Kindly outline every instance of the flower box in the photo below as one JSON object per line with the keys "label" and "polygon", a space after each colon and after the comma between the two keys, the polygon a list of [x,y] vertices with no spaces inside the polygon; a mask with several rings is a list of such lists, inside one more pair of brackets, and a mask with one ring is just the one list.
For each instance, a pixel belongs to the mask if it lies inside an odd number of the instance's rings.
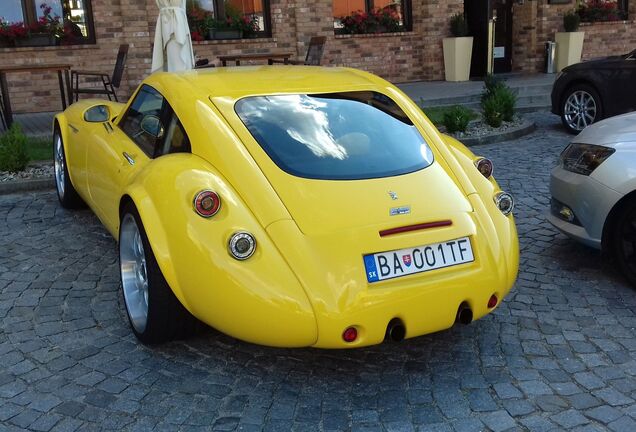
{"label": "flower box", "polygon": [[242,39],[244,33],[240,30],[232,29],[226,29],[222,30],[216,29],[211,29],[209,32],[209,38],[215,40],[225,40],[238,39]]}
{"label": "flower box", "polygon": [[29,37],[21,39],[16,39],[16,46],[20,47],[29,46],[52,46],[56,45],[56,39],[54,35],[46,33],[32,33]]}

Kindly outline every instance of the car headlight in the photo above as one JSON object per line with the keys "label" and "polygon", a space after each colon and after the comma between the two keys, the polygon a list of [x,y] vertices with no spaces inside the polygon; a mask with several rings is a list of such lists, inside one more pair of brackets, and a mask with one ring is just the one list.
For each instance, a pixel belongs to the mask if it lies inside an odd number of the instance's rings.
{"label": "car headlight", "polygon": [[596,145],[572,143],[560,154],[560,164],[562,168],[568,171],[584,175],[589,175],[602,163],[615,152],[615,149]]}

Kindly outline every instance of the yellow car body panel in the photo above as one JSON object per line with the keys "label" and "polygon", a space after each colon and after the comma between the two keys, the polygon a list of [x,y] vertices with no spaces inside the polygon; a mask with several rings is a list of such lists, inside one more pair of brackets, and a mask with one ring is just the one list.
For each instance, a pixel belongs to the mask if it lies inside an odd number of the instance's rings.
{"label": "yellow car body panel", "polygon": [[[459,304],[469,304],[476,320],[493,310],[486,306],[492,293],[502,300],[516,280],[519,257],[517,236],[513,216],[503,216],[492,199],[499,188],[494,179],[485,179],[474,167],[475,156],[455,139],[441,135],[416,105],[397,88],[375,76],[348,68],[281,67],[225,68],[203,72],[193,71],[180,74],[156,73],[143,82],[164,95],[187,132],[192,154],[171,154],[153,158],[143,153],[118,125],[131,103],[124,105],[94,100],[78,102],[55,118],[64,141],[72,184],[114,237],[118,238],[120,208],[130,201],[137,207],[160,269],[179,301],[197,318],[223,332],[246,341],[273,346],[341,348],[358,347],[382,342],[389,321],[398,317],[405,325],[407,338],[448,328],[454,324]],[[406,175],[344,182],[298,178],[281,170],[262,149],[234,111],[234,104],[244,96],[325,93],[358,90],[379,92],[391,97],[409,117],[430,147],[436,161],[427,168]],[[468,236],[475,256],[473,262],[371,283],[366,280],[363,255],[441,242]],[[228,254],[228,240],[235,231],[250,231],[258,241],[255,254],[246,261],[237,261]],[[217,191],[223,203],[218,214],[206,220],[193,211],[193,196],[205,189]],[[405,225],[451,219],[451,226],[381,237],[379,231]],[[82,119],[87,109],[99,104],[109,106],[111,122],[90,124]],[[392,204],[388,191],[399,190],[399,202],[411,205],[412,213],[390,218],[388,210]],[[358,339],[352,343],[343,342],[343,331],[352,325],[358,329]],[[123,153],[135,160],[130,164]]]}

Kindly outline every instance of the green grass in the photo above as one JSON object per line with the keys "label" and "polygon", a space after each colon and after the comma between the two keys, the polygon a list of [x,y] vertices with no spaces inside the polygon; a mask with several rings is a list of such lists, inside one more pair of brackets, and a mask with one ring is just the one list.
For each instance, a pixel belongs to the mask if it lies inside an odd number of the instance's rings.
{"label": "green grass", "polygon": [[53,156],[53,141],[51,137],[27,137],[27,152],[31,161],[52,160]]}
{"label": "green grass", "polygon": [[[453,106],[442,106],[438,107],[421,108],[425,114],[434,125],[438,127],[442,125],[444,114],[453,108]],[[471,120],[479,118],[479,114],[473,110],[469,110],[471,111]]]}

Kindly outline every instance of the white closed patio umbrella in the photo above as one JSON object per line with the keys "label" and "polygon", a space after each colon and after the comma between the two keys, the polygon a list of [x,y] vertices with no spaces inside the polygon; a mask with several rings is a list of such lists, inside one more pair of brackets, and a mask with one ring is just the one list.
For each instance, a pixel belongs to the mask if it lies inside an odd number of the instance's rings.
{"label": "white closed patio umbrella", "polygon": [[194,58],[191,41],[185,6],[185,0],[155,0],[160,10],[156,28],[151,71],[154,72],[161,70],[171,72],[190,70],[194,68]]}

